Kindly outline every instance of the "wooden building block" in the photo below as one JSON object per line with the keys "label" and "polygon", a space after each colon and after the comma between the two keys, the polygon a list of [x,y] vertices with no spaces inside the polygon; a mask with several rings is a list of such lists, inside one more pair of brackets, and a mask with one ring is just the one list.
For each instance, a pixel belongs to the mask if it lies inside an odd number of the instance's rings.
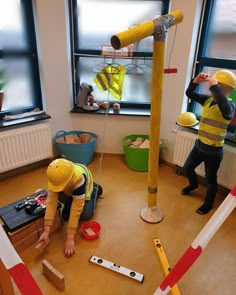
{"label": "wooden building block", "polygon": [[144,142],[139,141],[135,141],[135,143],[134,141],[132,145],[137,148],[139,148],[142,144]]}
{"label": "wooden building block", "polygon": [[67,144],[74,144],[74,135],[73,134],[69,134],[65,136],[65,140]]}
{"label": "wooden building block", "polygon": [[56,139],[56,142],[63,143],[65,143],[65,138],[64,137],[60,137]]}
{"label": "wooden building block", "polygon": [[136,147],[140,147],[140,146],[144,141],[144,139],[143,138],[139,138],[139,137],[131,144]]}
{"label": "wooden building block", "polygon": [[90,134],[84,133],[85,134],[80,134],[80,139],[81,143],[86,143],[90,142],[93,138],[94,137]]}
{"label": "wooden building block", "polygon": [[53,267],[52,272],[54,277],[54,281],[59,285],[65,284],[64,283],[64,275],[59,272],[59,271],[54,268]]}
{"label": "wooden building block", "polygon": [[12,281],[8,271],[7,270],[1,259],[0,260],[0,295],[14,295],[15,293],[13,287]]}
{"label": "wooden building block", "polygon": [[45,246],[46,248],[50,241],[49,239],[48,239],[47,241],[43,241],[39,243],[35,246],[35,249],[39,251],[40,252],[42,252],[45,248]]}
{"label": "wooden building block", "polygon": [[45,258],[42,262],[43,271],[44,271],[48,272],[46,271],[51,270],[53,269],[53,267]]}
{"label": "wooden building block", "polygon": [[149,143],[150,143],[148,139],[147,139],[138,147],[143,148],[149,148]]}
{"label": "wooden building block", "polygon": [[132,143],[131,139],[127,139],[129,140],[125,140],[123,143],[123,145],[128,146],[132,145]]}
{"label": "wooden building block", "polygon": [[81,142],[80,137],[79,137],[75,134],[73,135],[74,139],[74,143],[80,144]]}
{"label": "wooden building block", "polygon": [[138,142],[143,142],[145,140],[143,138],[139,137],[137,137],[136,140]]}
{"label": "wooden building block", "polygon": [[63,291],[65,288],[65,282],[64,275],[63,275],[57,270],[45,259],[42,262],[42,267],[44,275],[61,291]]}
{"label": "wooden building block", "polygon": [[95,233],[92,229],[93,228],[88,228],[86,229],[85,230],[85,231],[87,234],[92,236],[96,234]]}

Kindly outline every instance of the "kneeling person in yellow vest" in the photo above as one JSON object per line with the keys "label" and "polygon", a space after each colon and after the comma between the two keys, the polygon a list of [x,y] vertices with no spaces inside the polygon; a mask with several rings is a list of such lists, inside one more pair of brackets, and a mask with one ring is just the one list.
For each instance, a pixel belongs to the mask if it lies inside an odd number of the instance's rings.
{"label": "kneeling person in yellow vest", "polygon": [[[207,193],[203,205],[196,210],[197,214],[206,214],[212,209],[217,191],[217,174],[223,155],[224,140],[227,130],[229,124],[234,115],[235,109],[235,104],[227,96],[236,88],[236,78],[233,72],[226,70],[220,70],[212,76],[205,73],[200,73],[195,79],[191,81],[186,91],[186,95],[192,100],[200,103],[203,107],[202,115],[199,128],[198,137],[193,148],[188,157],[183,168],[189,180],[189,185],[182,190],[182,194],[186,195],[198,187],[197,176],[196,178],[195,168],[204,162],[207,187]],[[199,94],[196,90],[199,84],[205,82],[209,83],[211,95]]]}
{"label": "kneeling person in yellow vest", "polygon": [[68,220],[67,232],[67,236],[64,249],[64,255],[67,257],[71,257],[75,251],[75,235],[79,220],[89,220],[94,214],[97,197],[102,194],[102,190],[101,186],[94,184],[91,172],[86,166],[79,164],[75,164],[65,159],[56,159],[48,167],[47,171],[48,183],[48,197],[46,203],[46,209],[44,226],[44,230],[38,242],[47,241],[49,237],[50,231],[55,215],[58,203],[58,200],[65,204],[62,213],[62,217],[64,220]]}

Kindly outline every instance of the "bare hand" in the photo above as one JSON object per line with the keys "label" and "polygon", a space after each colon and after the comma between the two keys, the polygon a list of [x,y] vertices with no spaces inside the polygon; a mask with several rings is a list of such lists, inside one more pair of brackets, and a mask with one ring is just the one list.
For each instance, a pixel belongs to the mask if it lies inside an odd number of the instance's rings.
{"label": "bare hand", "polygon": [[40,237],[37,243],[37,245],[43,242],[44,244],[45,242],[45,244],[49,242],[49,232],[48,231],[44,231]]}
{"label": "bare hand", "polygon": [[209,75],[206,79],[208,81],[211,87],[212,86],[218,84],[217,80],[212,76]]}
{"label": "bare hand", "polygon": [[75,252],[75,243],[74,239],[67,239],[65,244],[64,251],[64,256],[67,258],[69,258],[73,256]]}
{"label": "bare hand", "polygon": [[198,84],[200,83],[210,81],[208,80],[210,76],[210,75],[205,73],[202,73],[198,74],[198,75],[193,81],[193,83]]}

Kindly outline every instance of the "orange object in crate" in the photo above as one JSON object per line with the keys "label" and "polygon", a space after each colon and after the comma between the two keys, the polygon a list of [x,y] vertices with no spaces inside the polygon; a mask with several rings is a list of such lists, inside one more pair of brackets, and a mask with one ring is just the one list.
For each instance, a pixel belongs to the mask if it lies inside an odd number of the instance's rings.
{"label": "orange object in crate", "polygon": [[101,228],[100,224],[98,222],[94,221],[90,221],[83,223],[81,227],[81,232],[84,239],[91,240],[97,239],[99,235]]}

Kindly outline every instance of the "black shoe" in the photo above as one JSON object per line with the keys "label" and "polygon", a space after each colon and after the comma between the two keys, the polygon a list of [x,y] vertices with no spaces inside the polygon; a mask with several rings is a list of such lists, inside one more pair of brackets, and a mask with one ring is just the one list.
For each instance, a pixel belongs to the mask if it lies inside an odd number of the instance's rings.
{"label": "black shoe", "polygon": [[201,215],[204,215],[208,213],[213,207],[210,205],[206,203],[202,203],[204,204],[196,210],[196,214],[197,213]]}
{"label": "black shoe", "polygon": [[182,189],[181,194],[183,195],[187,195],[193,190],[194,190],[198,188],[198,185],[193,186],[191,185],[188,186]]}
{"label": "black shoe", "polygon": [[97,197],[101,196],[103,193],[103,189],[101,185],[94,183],[94,185],[93,190],[96,195],[97,193]]}

